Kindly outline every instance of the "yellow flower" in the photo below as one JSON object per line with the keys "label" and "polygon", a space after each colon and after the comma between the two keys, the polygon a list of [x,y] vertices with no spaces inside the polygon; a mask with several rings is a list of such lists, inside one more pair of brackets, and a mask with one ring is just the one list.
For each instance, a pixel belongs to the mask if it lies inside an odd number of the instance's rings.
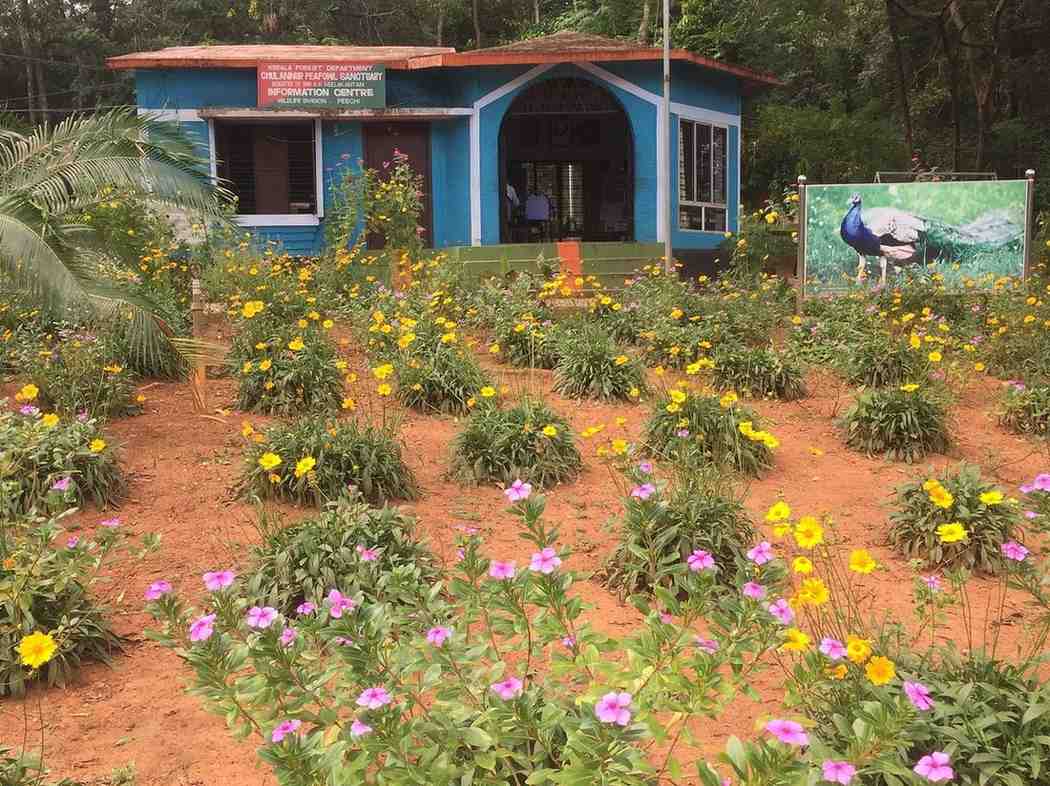
{"label": "yellow flower", "polygon": [[813,569],[813,565],[810,559],[804,556],[799,556],[794,559],[792,563],[792,568],[795,573],[805,575],[812,573]]}
{"label": "yellow flower", "polygon": [[619,455],[623,455],[627,452],[628,444],[625,439],[618,438],[611,440],[610,446],[614,454]]}
{"label": "yellow flower", "polygon": [[325,319],[322,323],[322,327],[325,329],[331,329],[334,325],[333,320],[329,319]]}
{"label": "yellow flower", "polygon": [[929,498],[934,505],[946,509],[950,508],[954,503],[954,496],[938,483],[938,484],[926,490]]}
{"label": "yellow flower", "polygon": [[953,543],[966,540],[968,536],[967,530],[958,522],[953,522],[948,524],[944,524],[937,527],[937,533],[941,543]]}
{"label": "yellow flower", "polygon": [[259,313],[264,309],[265,305],[262,301],[255,300],[253,301],[249,301],[244,304],[242,310],[242,317],[250,319]]}
{"label": "yellow flower", "polygon": [[17,648],[22,664],[35,670],[50,661],[57,650],[57,645],[53,637],[49,634],[38,632],[34,632],[22,638]]}
{"label": "yellow flower", "polygon": [[89,450],[93,453],[99,453],[103,451],[106,447],[106,443],[103,439],[97,438],[89,442]]}
{"label": "yellow flower", "polygon": [[908,383],[900,386],[900,390],[907,393],[913,392],[919,388],[919,385],[914,383]]}
{"label": "yellow flower", "polygon": [[385,363],[373,369],[373,374],[376,379],[381,381],[392,375],[394,369],[391,363]]}
{"label": "yellow flower", "polygon": [[272,470],[281,464],[282,460],[278,454],[271,452],[264,452],[258,460],[259,466],[268,471]]}
{"label": "yellow flower", "polygon": [[378,395],[385,397],[390,395],[392,393],[392,389],[390,385],[386,383],[382,383],[377,387],[377,391]]}
{"label": "yellow flower", "polygon": [[294,473],[296,478],[300,478],[312,470],[316,464],[316,460],[311,456],[307,456],[302,458],[297,462]]}
{"label": "yellow flower", "polygon": [[348,397],[343,399],[342,404],[342,408],[345,410],[352,411],[356,409],[356,404],[354,399]]}
{"label": "yellow flower", "polygon": [[620,366],[626,364],[629,360],[628,356],[624,355],[618,355],[614,360],[615,366]]}
{"label": "yellow flower", "polygon": [[942,361],[942,356],[940,352],[935,350],[928,353],[928,359],[932,362],[936,363]]}
{"label": "yellow flower", "polygon": [[241,430],[242,436],[246,438],[251,437],[254,433],[254,429],[252,425],[249,421],[243,421]]}
{"label": "yellow flower", "polygon": [[264,372],[269,370],[272,366],[272,363],[270,359],[265,359],[259,363],[259,370]]}
{"label": "yellow flower", "polygon": [[488,347],[489,353],[494,354],[498,354],[501,350],[499,343],[494,343]]}
{"label": "yellow flower", "polygon": [[845,664],[841,663],[833,667],[826,667],[825,672],[831,679],[840,680],[844,679],[848,671],[848,670]]}
{"label": "yellow flower", "polygon": [[997,505],[1002,503],[1004,499],[1004,496],[1002,492],[998,490],[989,490],[989,491],[982,493],[979,497],[980,502],[986,505],[991,506]]}
{"label": "yellow flower", "polygon": [[800,604],[818,607],[829,601],[830,593],[825,583],[819,578],[807,578],[802,581],[797,597]]}
{"label": "yellow flower", "polygon": [[687,395],[684,391],[673,389],[669,392],[670,399],[675,403],[680,404],[686,401]]}
{"label": "yellow flower", "polygon": [[978,362],[974,364],[974,370],[979,373],[985,371],[986,365],[982,362]]}
{"label": "yellow flower", "polygon": [[246,361],[242,367],[242,374],[246,374],[250,373],[253,369],[253,365],[251,361]]}
{"label": "yellow flower", "polygon": [[794,535],[796,542],[800,547],[810,549],[822,543],[824,538],[824,533],[821,525],[813,516],[804,516],[799,521],[795,528]]}
{"label": "yellow flower", "polygon": [[557,427],[552,424],[547,424],[542,430],[543,434],[548,437],[555,437],[558,433]]}
{"label": "yellow flower", "polygon": [[306,328],[308,324],[307,320],[305,319],[300,318],[297,323],[300,328]]}
{"label": "yellow flower", "polygon": [[785,521],[791,516],[791,508],[783,501],[779,501],[769,508],[765,517],[765,521],[774,522]]}
{"label": "yellow flower", "polygon": [[877,565],[869,552],[865,549],[857,549],[852,551],[849,560],[849,569],[854,572],[864,574],[869,574],[874,571]]}
{"label": "yellow flower", "polygon": [[416,339],[416,335],[413,333],[406,333],[399,338],[397,343],[398,343],[399,348],[404,349],[408,347]]}
{"label": "yellow flower", "polygon": [[887,684],[893,680],[896,675],[894,663],[888,659],[882,656],[872,657],[865,667],[865,672],[867,677],[872,684],[879,686]]}
{"label": "yellow flower", "polygon": [[640,395],[640,390],[636,387],[632,387],[628,393],[629,397],[634,398],[638,398]]}
{"label": "yellow flower", "polygon": [[299,351],[305,348],[305,345],[301,337],[297,336],[288,344],[288,348],[294,351]]}
{"label": "yellow flower", "polygon": [[872,653],[870,642],[852,634],[848,636],[846,649],[848,658],[853,662],[857,664],[861,664],[868,660]]}
{"label": "yellow flower", "polygon": [[32,401],[39,395],[39,389],[33,384],[25,384],[16,395],[16,399],[19,401]]}
{"label": "yellow flower", "polygon": [[913,349],[919,349],[921,346],[921,340],[917,334],[912,333],[909,340],[910,347]]}
{"label": "yellow flower", "polygon": [[114,374],[118,374],[123,371],[123,367],[117,364],[111,364],[103,367],[103,371]]}
{"label": "yellow flower", "polygon": [[681,411],[681,406],[677,403],[671,402],[665,406],[665,410],[669,413],[673,414]]}
{"label": "yellow flower", "polygon": [[42,416],[41,421],[44,426],[48,428],[52,428],[58,425],[60,419],[58,415],[54,413],[47,413]]}
{"label": "yellow flower", "polygon": [[809,647],[811,640],[807,634],[797,628],[791,628],[786,631],[786,641],[781,647],[782,650],[799,652],[805,651]]}
{"label": "yellow flower", "polygon": [[722,395],[719,401],[721,407],[728,408],[732,406],[738,399],[738,398],[735,392],[729,391]]}
{"label": "yellow flower", "polygon": [[490,398],[496,396],[496,389],[490,386],[485,386],[480,389],[480,395],[484,398]]}

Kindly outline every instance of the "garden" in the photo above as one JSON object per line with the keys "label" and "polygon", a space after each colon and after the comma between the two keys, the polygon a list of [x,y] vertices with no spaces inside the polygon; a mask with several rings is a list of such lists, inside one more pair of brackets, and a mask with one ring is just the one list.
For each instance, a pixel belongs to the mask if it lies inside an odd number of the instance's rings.
{"label": "garden", "polygon": [[[891,288],[800,301],[790,281],[762,271],[777,216],[791,214],[792,194],[749,217],[724,242],[724,272],[687,280],[657,259],[620,282],[564,272],[545,263],[482,274],[421,246],[419,176],[399,157],[383,176],[345,161],[324,255],[297,259],[244,233],[194,178],[192,152],[171,153],[147,119],[107,117],[114,143],[78,146],[82,193],[75,200],[46,187],[62,139],[51,139],[35,177],[0,179],[18,222],[49,227],[52,244],[3,236],[19,256],[0,288],[0,782],[19,784],[655,784],[1029,784],[1050,782],[1050,690],[1045,659],[1050,622],[1046,535],[1050,522],[1050,225],[1040,222],[1030,278],[972,281],[950,291],[937,272]],[[172,175],[143,192],[142,172],[104,164],[130,144],[158,145],[149,165]],[[166,200],[192,212],[197,241],[179,240],[159,207]],[[73,225],[92,231],[99,249],[72,262]],[[29,161],[40,139],[19,138],[2,155]],[[193,279],[216,312],[202,320],[191,311]],[[366,236],[385,238],[386,250],[368,250]]]}

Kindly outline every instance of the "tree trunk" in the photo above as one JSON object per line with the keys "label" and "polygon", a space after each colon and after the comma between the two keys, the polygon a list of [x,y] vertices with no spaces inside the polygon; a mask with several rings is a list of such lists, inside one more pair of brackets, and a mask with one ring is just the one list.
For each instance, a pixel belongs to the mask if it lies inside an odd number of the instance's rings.
{"label": "tree trunk", "polygon": [[900,40],[900,35],[896,16],[893,9],[892,0],[886,0],[886,10],[889,29],[892,37],[897,74],[898,92],[903,116],[904,134],[904,140],[909,155],[915,150],[909,102],[907,71]]}
{"label": "tree trunk", "polygon": [[540,12],[540,0],[533,0],[534,23],[538,25],[541,21]]}
{"label": "tree trunk", "polygon": [[35,82],[35,72],[31,58],[34,50],[30,33],[31,18],[28,0],[21,0],[16,10],[18,30],[23,57],[28,58],[24,61],[25,67],[27,102],[30,123],[36,124],[40,118],[37,110],[37,104]]}
{"label": "tree trunk", "polygon": [[650,0],[642,0],[642,15],[638,30],[638,42],[642,45],[647,45],[649,41],[650,7]]}
{"label": "tree trunk", "polygon": [[48,92],[43,64],[38,61],[34,63],[34,69],[38,94],[38,103],[43,122],[46,123],[48,119],[48,109],[49,109],[47,92]]}
{"label": "tree trunk", "polygon": [[959,159],[960,155],[960,117],[957,55],[952,46],[948,36],[945,24],[942,20],[939,26],[939,33],[949,67],[949,88],[951,104],[953,131],[953,162],[952,167],[953,171],[959,171],[960,167]]}
{"label": "tree trunk", "polygon": [[473,23],[475,35],[475,48],[479,49],[482,48],[482,36],[480,24],[479,9],[479,0],[472,0],[472,9]]}
{"label": "tree trunk", "polygon": [[438,4],[438,14],[435,27],[435,46],[443,46],[443,38],[446,10],[444,1]]}

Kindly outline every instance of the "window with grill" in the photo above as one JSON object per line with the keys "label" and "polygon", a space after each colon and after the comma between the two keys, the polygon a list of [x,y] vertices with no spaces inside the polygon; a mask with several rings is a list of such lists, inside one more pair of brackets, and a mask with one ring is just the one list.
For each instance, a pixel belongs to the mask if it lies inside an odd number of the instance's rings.
{"label": "window with grill", "polygon": [[583,165],[576,162],[521,162],[528,195],[539,194],[547,197],[551,208],[550,219],[556,222],[560,235],[572,235],[582,233],[584,229],[584,196]]}
{"label": "window with grill", "polygon": [[687,230],[724,232],[727,228],[727,128],[681,119],[679,129],[679,228]]}
{"label": "window with grill", "polygon": [[238,197],[238,215],[286,215],[315,214],[317,206],[314,124],[310,122],[256,123],[215,121],[216,157],[218,161],[218,174]]}

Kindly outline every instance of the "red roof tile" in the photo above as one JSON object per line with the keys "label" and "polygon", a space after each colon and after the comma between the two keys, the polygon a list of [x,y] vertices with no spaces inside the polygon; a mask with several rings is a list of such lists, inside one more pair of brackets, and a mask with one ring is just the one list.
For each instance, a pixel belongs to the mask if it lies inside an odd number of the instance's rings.
{"label": "red roof tile", "polygon": [[381,63],[393,68],[408,68],[410,59],[421,56],[430,56],[456,52],[453,48],[440,47],[391,46],[291,45],[199,45],[171,47],[155,51],[126,54],[107,59],[107,66],[112,69],[153,68],[255,68],[259,63],[307,61]]}

